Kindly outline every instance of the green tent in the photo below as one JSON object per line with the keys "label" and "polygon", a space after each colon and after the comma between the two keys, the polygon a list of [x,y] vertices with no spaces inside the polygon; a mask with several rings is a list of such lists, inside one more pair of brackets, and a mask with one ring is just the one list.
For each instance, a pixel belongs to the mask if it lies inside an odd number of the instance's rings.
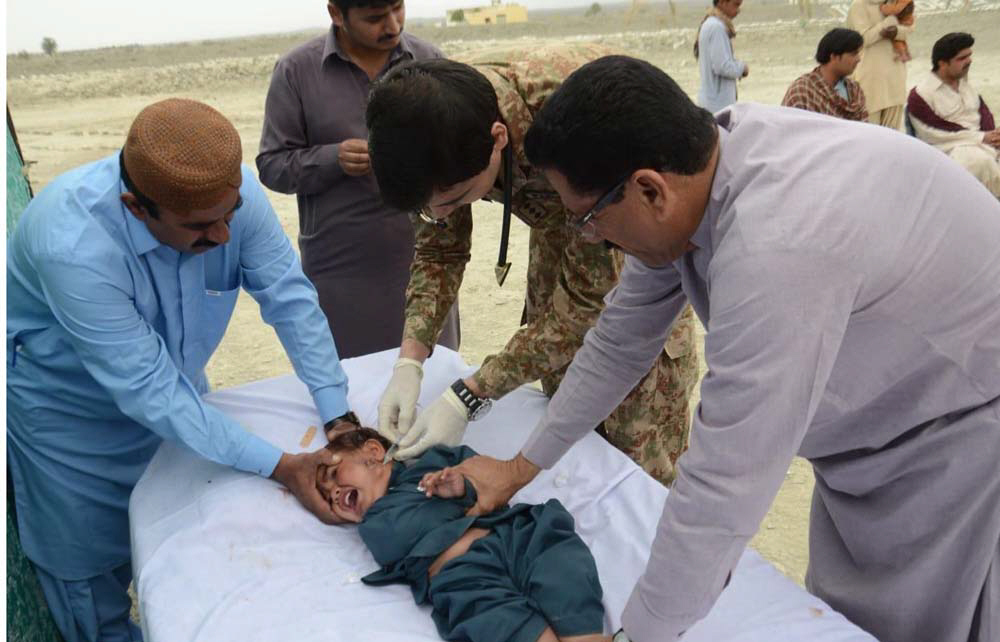
{"label": "green tent", "polygon": [[11,118],[8,108],[7,113],[7,154],[6,158],[7,176],[7,237],[10,237],[18,219],[33,195],[25,172],[23,159]]}
{"label": "green tent", "polygon": [[[62,639],[55,626],[31,564],[21,549],[16,523],[16,515],[10,474],[8,469],[7,486],[7,640],[11,642],[31,642],[58,641]],[[33,196],[24,168],[23,159],[8,108],[7,113],[7,238],[11,235],[21,214]]]}

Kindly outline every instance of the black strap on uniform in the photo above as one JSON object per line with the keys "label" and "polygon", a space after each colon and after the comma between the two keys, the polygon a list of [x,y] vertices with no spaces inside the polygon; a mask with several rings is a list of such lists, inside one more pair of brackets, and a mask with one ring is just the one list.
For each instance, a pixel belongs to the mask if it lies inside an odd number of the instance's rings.
{"label": "black strap on uniform", "polygon": [[503,285],[511,267],[511,263],[507,261],[507,255],[511,220],[513,159],[512,148],[512,143],[509,139],[504,151],[504,194],[502,228],[498,260],[495,269],[495,275],[499,286]]}

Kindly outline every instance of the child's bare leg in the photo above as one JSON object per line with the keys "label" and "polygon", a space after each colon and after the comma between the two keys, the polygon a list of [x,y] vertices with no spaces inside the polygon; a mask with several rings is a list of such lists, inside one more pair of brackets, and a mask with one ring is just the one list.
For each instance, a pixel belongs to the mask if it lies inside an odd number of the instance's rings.
{"label": "child's bare leg", "polygon": [[559,638],[555,634],[553,630],[549,627],[546,628],[536,642],[558,642]]}
{"label": "child's bare leg", "polygon": [[558,638],[559,642],[611,642],[612,636],[600,634],[587,634],[589,635],[569,636]]}
{"label": "child's bare leg", "polygon": [[540,637],[538,638],[537,642],[611,642],[612,636],[600,634],[593,634],[574,636],[558,637],[551,628],[547,627]]}

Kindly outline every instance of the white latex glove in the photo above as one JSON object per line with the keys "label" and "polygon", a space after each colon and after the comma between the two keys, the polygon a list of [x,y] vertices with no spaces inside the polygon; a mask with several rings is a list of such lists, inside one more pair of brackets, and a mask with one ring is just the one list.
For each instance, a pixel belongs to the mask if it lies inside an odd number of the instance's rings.
{"label": "white latex glove", "polygon": [[423,372],[421,362],[408,358],[399,358],[394,366],[394,372],[380,400],[378,407],[378,432],[395,445],[410,429],[414,420]]}
{"label": "white latex glove", "polygon": [[416,457],[434,445],[456,446],[460,444],[468,422],[468,412],[453,390],[448,388],[444,393],[419,415],[411,430],[400,440],[395,459],[404,460]]}

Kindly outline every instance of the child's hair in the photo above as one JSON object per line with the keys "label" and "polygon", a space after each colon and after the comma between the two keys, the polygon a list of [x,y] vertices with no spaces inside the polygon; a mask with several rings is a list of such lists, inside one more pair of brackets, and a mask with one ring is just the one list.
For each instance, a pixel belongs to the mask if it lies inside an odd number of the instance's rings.
{"label": "child's hair", "polygon": [[356,451],[362,448],[366,441],[373,439],[377,441],[387,450],[391,445],[389,441],[373,429],[365,427],[360,427],[357,429],[342,433],[338,435],[326,445],[327,449],[333,452],[351,452]]}

